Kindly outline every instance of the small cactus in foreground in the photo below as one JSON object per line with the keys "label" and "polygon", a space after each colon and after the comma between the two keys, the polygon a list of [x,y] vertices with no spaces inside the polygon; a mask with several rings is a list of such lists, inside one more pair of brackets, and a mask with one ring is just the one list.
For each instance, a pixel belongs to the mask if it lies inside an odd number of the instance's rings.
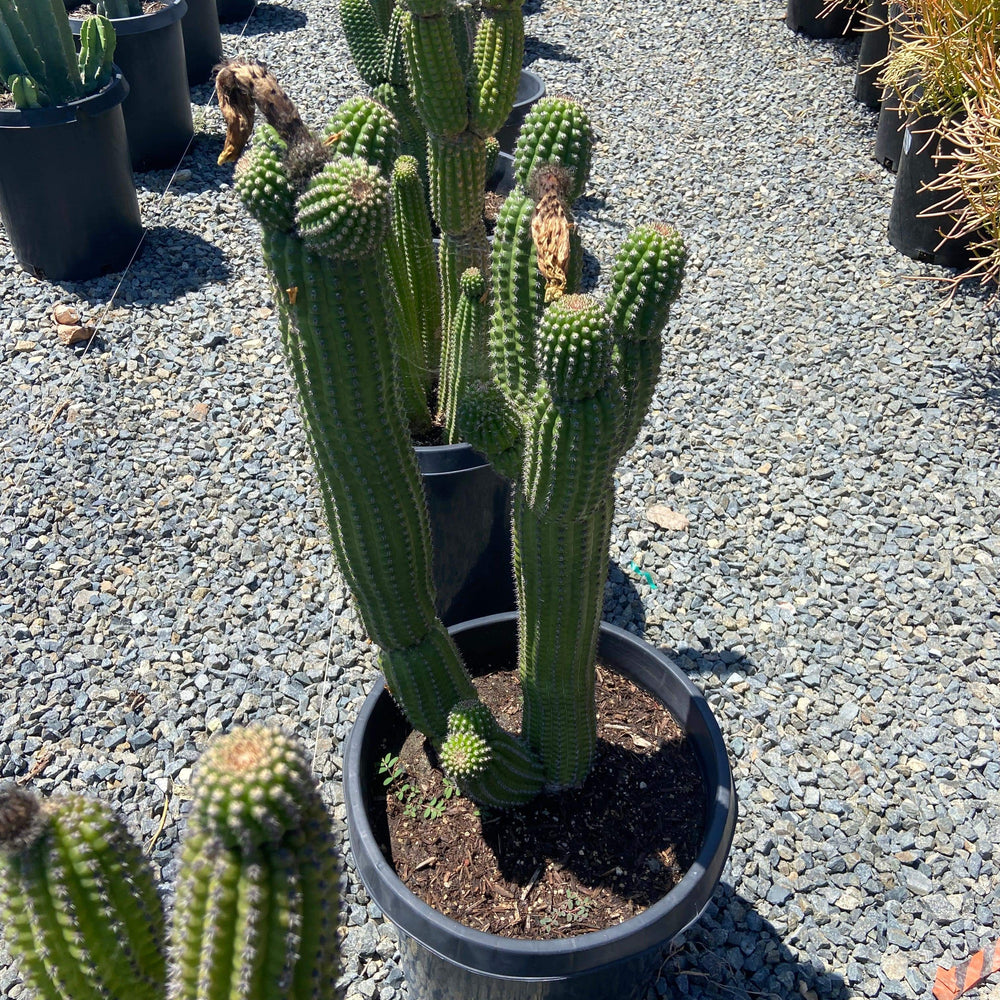
{"label": "small cactus in foreground", "polygon": [[166,986],[165,919],[151,870],[121,820],[101,802],[72,795],[40,802],[32,792],[10,784],[0,788],[0,919],[12,954],[19,958],[26,977],[43,1000],[162,1000]]}
{"label": "small cactus in foreground", "polygon": [[13,954],[40,1000],[167,1000],[316,1000],[332,997],[337,976],[338,871],[329,819],[301,746],[276,729],[256,725],[219,738],[201,758],[193,783],[193,799],[183,840],[169,962],[165,916],[150,866],[118,816],[103,803],[75,795],[41,801],[31,792],[11,784],[0,788],[0,924]]}
{"label": "small cactus in foreground", "polygon": [[319,1000],[333,995],[337,972],[337,868],[329,820],[302,748],[286,735],[260,725],[232,732],[216,741],[201,758],[193,782],[193,802],[182,852],[173,924],[173,1000],[273,1000]]}

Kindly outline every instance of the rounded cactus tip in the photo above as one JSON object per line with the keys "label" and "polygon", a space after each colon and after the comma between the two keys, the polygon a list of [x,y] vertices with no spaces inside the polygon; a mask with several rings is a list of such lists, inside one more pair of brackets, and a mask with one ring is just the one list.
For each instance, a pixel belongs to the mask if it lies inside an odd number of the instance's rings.
{"label": "rounded cactus tip", "polygon": [[461,702],[452,709],[448,718],[448,734],[440,750],[440,758],[446,773],[459,780],[472,778],[484,771],[492,756],[490,737],[497,729],[496,723],[488,708],[482,702],[471,700]]}
{"label": "rounded cactus tip", "polygon": [[373,253],[382,240],[389,221],[390,203],[388,184],[379,169],[356,157],[336,156],[314,177],[298,201],[296,221],[300,236],[312,248],[333,257],[347,258],[368,256]]}
{"label": "rounded cactus tip", "polygon": [[481,299],[485,296],[487,288],[486,280],[479,269],[475,267],[470,267],[463,272],[460,279],[460,284],[461,292],[467,297],[471,299]]}
{"label": "rounded cactus tip", "polygon": [[285,833],[301,824],[305,807],[316,797],[316,787],[304,750],[296,740],[276,728],[256,725],[233,731],[215,741],[201,758],[193,779],[192,820],[227,845],[247,848],[278,841]]}
{"label": "rounded cactus tip", "polygon": [[561,297],[547,307],[540,326],[538,342],[538,359],[541,371],[554,396],[572,399],[584,399],[597,393],[607,381],[612,357],[613,338],[608,335],[608,315],[604,302],[589,295],[572,294]]}
{"label": "rounded cactus tip", "polygon": [[35,841],[42,826],[40,803],[35,793],[11,783],[4,783],[0,788],[0,851],[16,854]]}

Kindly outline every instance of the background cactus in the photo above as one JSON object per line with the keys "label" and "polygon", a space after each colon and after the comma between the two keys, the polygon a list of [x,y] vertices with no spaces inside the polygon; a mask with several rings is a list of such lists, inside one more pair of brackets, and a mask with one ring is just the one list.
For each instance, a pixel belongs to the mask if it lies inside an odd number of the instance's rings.
{"label": "background cactus", "polygon": [[110,80],[115,40],[114,30],[108,18],[98,16],[81,36],[81,51],[78,55],[63,0],[0,0],[0,81],[10,91],[17,107],[25,108],[63,104],[83,97],[101,88]]}
{"label": "background cactus", "polygon": [[103,15],[109,18],[125,18],[141,16],[143,12],[143,0],[97,0],[96,6],[99,14]]}
{"label": "background cactus", "polygon": [[338,871],[330,822],[301,745],[274,728],[254,726],[222,736],[205,753],[196,770],[177,886],[168,970],[165,917],[150,866],[118,816],[101,802],[73,795],[41,802],[30,792],[10,784],[0,789],[0,913],[7,942],[40,1000],[167,1000],[238,1000],[326,1000],[333,995],[337,975]]}

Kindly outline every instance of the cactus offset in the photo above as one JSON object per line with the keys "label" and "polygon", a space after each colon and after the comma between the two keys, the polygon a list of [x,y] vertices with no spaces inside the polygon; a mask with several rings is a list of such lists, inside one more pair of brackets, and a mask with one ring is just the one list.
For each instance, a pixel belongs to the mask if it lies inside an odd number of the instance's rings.
{"label": "cactus offset", "polygon": [[40,803],[32,793],[9,784],[0,789],[0,916],[9,946],[40,998],[53,1000],[163,1000],[166,982],[165,919],[150,869],[139,848],[118,817],[101,803],[72,795]]}
{"label": "cactus offset", "polygon": [[34,107],[64,104],[95,92],[107,84],[111,77],[115,35],[110,21],[101,15],[93,19],[94,27],[81,34],[81,51],[78,55],[63,0],[0,0],[0,85],[7,86],[17,107]]}

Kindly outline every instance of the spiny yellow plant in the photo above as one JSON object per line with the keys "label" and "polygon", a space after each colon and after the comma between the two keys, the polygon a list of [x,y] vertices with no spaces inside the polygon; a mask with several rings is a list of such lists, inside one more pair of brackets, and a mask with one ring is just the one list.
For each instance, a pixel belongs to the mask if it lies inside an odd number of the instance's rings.
{"label": "spiny yellow plant", "polygon": [[995,0],[903,0],[901,15],[890,23],[894,46],[890,51],[882,75],[882,83],[899,93],[903,113],[934,114],[947,121],[961,113],[966,96],[979,80],[976,68],[984,53],[993,52],[1000,27],[1000,4]]}

